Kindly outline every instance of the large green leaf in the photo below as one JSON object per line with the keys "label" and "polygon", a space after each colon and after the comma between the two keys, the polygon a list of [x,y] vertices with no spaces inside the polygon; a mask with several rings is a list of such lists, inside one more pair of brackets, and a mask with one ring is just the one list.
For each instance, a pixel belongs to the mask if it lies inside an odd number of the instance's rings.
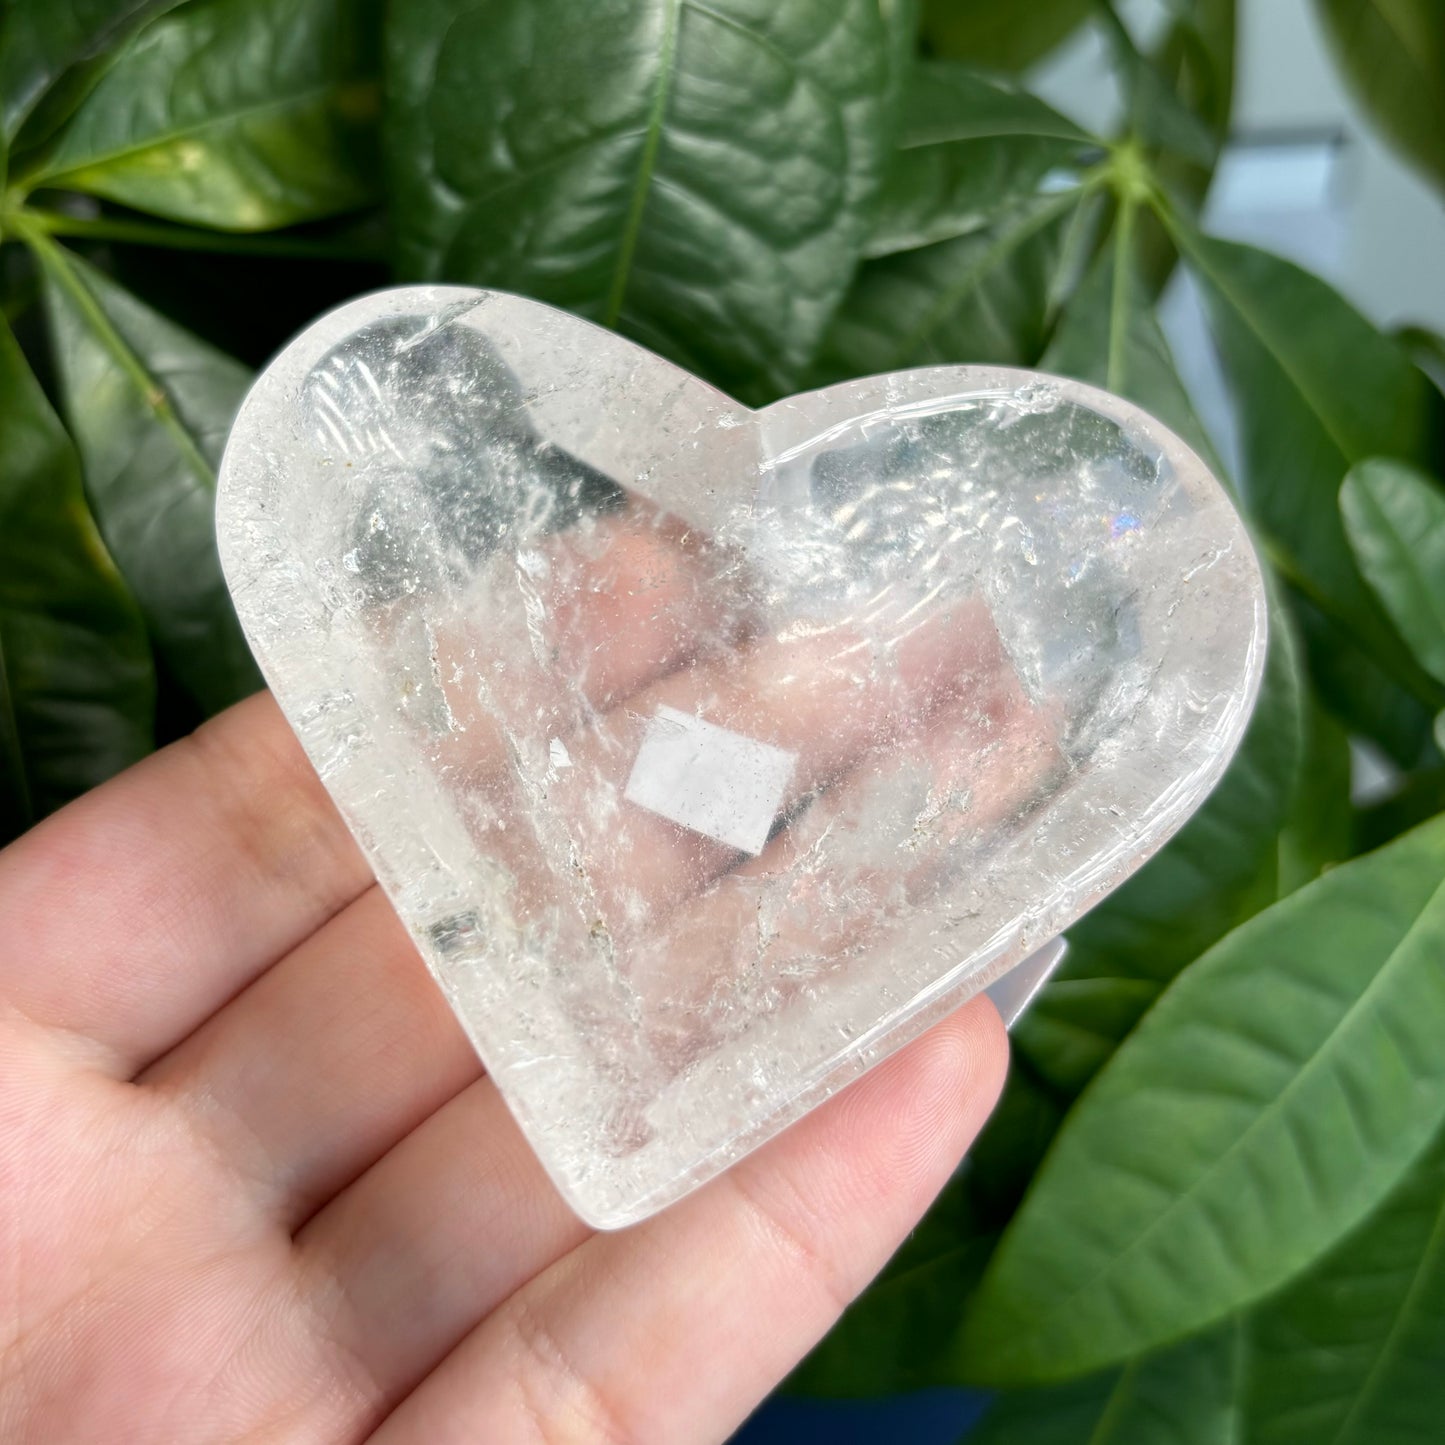
{"label": "large green leaf", "polygon": [[904,91],[899,143],[876,204],[864,255],[876,258],[984,229],[1010,208],[1038,192],[1044,180],[1099,146],[1085,132],[1031,95],[951,63],[936,61],[920,63],[909,76]]}
{"label": "large green leaf", "polygon": [[73,66],[97,58],[145,18],[173,5],[179,0],[32,0],[8,5],[0,22],[0,141],[13,142],[23,123],[48,91]]}
{"label": "large green leaf", "polygon": [[1445,188],[1445,17],[1439,0],[1316,0],[1316,5],[1337,64],[1357,97],[1387,138],[1408,160]]}
{"label": "large green leaf", "polygon": [[1033,365],[1047,341],[1055,284],[1061,265],[1069,213],[1080,208],[1080,191],[1034,198],[1006,214],[991,229],[865,263],[830,329],[810,381],[817,386],[841,378],[935,363],[974,362]]}
{"label": "large green leaf", "polygon": [[1256,525],[1268,540],[1273,560],[1321,613],[1410,692],[1437,707],[1445,695],[1415,664],[1359,574],[1344,534],[1336,498],[1351,465],[1374,455],[1412,459],[1429,457],[1440,398],[1397,343],[1381,334],[1323,282],[1283,260],[1253,248],[1207,238],[1176,219],[1173,232],[1203,290],[1234,397],[1241,428],[1244,492]]}
{"label": "large green leaf", "polygon": [[889,34],[877,0],[514,0],[410,0],[390,9],[388,134],[399,264],[407,276],[494,285],[550,301],[622,331],[753,401],[790,387],[815,350],[865,239],[868,215],[891,145]]}
{"label": "large green leaf", "polygon": [[977,1429],[967,1437],[969,1445],[1236,1445],[1241,1438],[1238,1394],[1244,1372],[1241,1326],[1234,1323],[1165,1351],[1139,1358],[1120,1370],[1073,1383],[1001,1395]]}
{"label": "large green leaf", "polygon": [[924,0],[922,34],[931,53],[1002,71],[1022,71],[1061,44],[1092,15],[1098,0],[1031,0],[1025,5],[1001,3],[997,0]]}
{"label": "large green leaf", "polygon": [[1129,398],[1172,428],[1219,472],[1223,472],[1214,447],[1198,418],[1152,308],[1152,299],[1141,272],[1138,253],[1138,207],[1127,201],[1120,207],[1110,247],[1103,251],[1088,278],[1070,302],[1042,364],[1045,369],[1087,381]]}
{"label": "large green leaf", "polygon": [[108,556],[85,505],[78,458],[6,324],[0,320],[0,572],[0,845],[63,803],[146,754],[152,746],[154,680],[150,651],[140,613]]}
{"label": "large green leaf", "polygon": [[1381,1208],[1310,1272],[1257,1312],[1252,1322],[1249,1385],[1245,1402],[1250,1445],[1419,1445],[1439,1438],[1445,1414],[1445,1371],[1440,1368],[1445,1335],[1445,1139],[1439,1139]]}
{"label": "large green leaf", "polygon": [[1445,818],[1365,858],[1339,866],[1231,933],[1176,980],[1076,1103],[972,1301],[965,1331],[968,1367],[978,1380],[1004,1384],[1059,1380],[1111,1365],[1200,1329],[1270,1293],[1335,1244],[1385,1197],[1445,1119],[1445,993],[1439,966],[1445,947]]}
{"label": "large green leaf", "polygon": [[56,360],[68,421],[82,458],[87,493],[106,543],[140,603],[157,648],[173,676],[209,713],[260,687],[260,678],[234,615],[221,573],[214,540],[215,468],[232,419],[250,380],[245,368],[151,310],[100,273],[39,235],[30,237],[43,264]]}
{"label": "large green leaf", "polygon": [[354,208],[375,198],[379,176],[373,124],[380,103],[377,73],[378,5],[365,0],[200,0],[149,26],[105,74],[26,184],[88,191],[165,217],[232,231],[272,229]]}
{"label": "large green leaf", "polygon": [[[1374,740],[1398,766],[1408,769],[1439,758],[1431,749],[1431,729],[1438,709],[1402,687],[1373,654],[1353,641],[1330,617],[1296,590],[1290,597],[1291,610],[1298,623],[1317,697],[1349,732]],[[1430,680],[1422,673],[1425,686]]]}
{"label": "large green leaf", "polygon": [[1302,694],[1304,743],[1294,802],[1279,841],[1278,891],[1281,898],[1319,877],[1327,869],[1361,851],[1356,844],[1352,793],[1353,763],[1349,734],[1306,690]]}
{"label": "large green leaf", "polygon": [[1340,503],[1351,547],[1362,572],[1421,666],[1445,684],[1445,493],[1439,483],[1406,464],[1374,458],[1357,465],[1347,477],[1340,494]]}

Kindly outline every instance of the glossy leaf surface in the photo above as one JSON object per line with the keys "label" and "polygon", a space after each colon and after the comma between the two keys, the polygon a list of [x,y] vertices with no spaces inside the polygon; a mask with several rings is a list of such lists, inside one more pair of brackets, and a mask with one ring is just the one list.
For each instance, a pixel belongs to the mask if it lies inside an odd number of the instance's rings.
{"label": "glossy leaf surface", "polygon": [[875,258],[982,230],[1004,211],[1036,194],[1047,179],[1064,173],[1098,145],[1082,130],[1035,97],[956,65],[936,61],[919,64],[905,83],[899,143],[878,198],[864,254]]}
{"label": "glossy leaf surface", "polygon": [[1034,198],[1008,213],[990,229],[864,264],[825,341],[809,385],[912,366],[966,361],[1034,365],[1047,342],[1053,291],[1059,276],[1070,214],[1081,205],[1079,192]]}
{"label": "glossy leaf surface", "polygon": [[412,278],[462,281],[522,292],[619,329],[748,400],[790,387],[815,350],[861,248],[892,137],[889,31],[876,0],[798,0],[783,6],[750,0],[603,0],[581,7],[568,0],[511,0],[479,8],[448,0],[416,0],[391,11],[389,35],[391,169],[401,270]]}
{"label": "glossy leaf surface", "polygon": [[87,494],[108,547],[140,603],[155,644],[175,678],[206,712],[216,711],[259,687],[260,677],[238,625],[220,571],[214,535],[215,470],[233,415],[251,379],[246,369],[150,309],[93,268],[47,241],[40,248],[66,414],[82,459]]}
{"label": "glossy leaf surface", "polygon": [[184,7],[148,27],[98,82],[30,183],[85,191],[172,219],[234,231],[268,230],[358,207],[375,198],[380,177],[373,130],[379,104],[376,5],[348,0],[213,0]]}
{"label": "glossy leaf surface", "polygon": [[7,326],[0,321],[0,583],[0,845],[60,805],[145,755],[152,745],[154,682],[150,651],[140,613],[105,550],[84,502],[78,457]]}
{"label": "glossy leaf surface", "polygon": [[1437,481],[1404,464],[1383,460],[1368,460],[1352,470],[1341,489],[1340,502],[1350,543],[1361,571],[1422,668],[1445,684],[1445,491]]}
{"label": "glossy leaf surface", "polygon": [[1434,1438],[1445,1415],[1445,1373],[1440,1370],[1441,1341],[1445,1338],[1445,1140],[1437,1140],[1382,1207],[1313,1269],[1258,1312],[1251,1326],[1251,1367],[1247,1404],[1249,1445],[1414,1445]]}
{"label": "glossy leaf surface", "polygon": [[10,5],[0,22],[0,138],[9,143],[52,85],[59,81],[71,67],[98,57],[146,18],[172,6],[179,0],[43,0],[39,3]]}
{"label": "glossy leaf surface", "polygon": [[980,1380],[1007,1384],[1065,1378],[1119,1362],[1211,1324],[1266,1294],[1334,1245],[1385,1197],[1445,1118],[1445,995],[1438,968],[1445,945],[1445,818],[1361,860],[1338,867],[1231,933],[1175,981],[1074,1107],[972,1303],[965,1340],[970,1368]]}

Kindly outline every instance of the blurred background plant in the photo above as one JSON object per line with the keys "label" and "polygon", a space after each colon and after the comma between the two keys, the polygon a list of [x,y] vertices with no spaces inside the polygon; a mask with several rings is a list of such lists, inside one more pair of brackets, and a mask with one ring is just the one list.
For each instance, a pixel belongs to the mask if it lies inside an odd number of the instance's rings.
{"label": "blurred background plant", "polygon": [[[995,1120],[922,1228],[793,1380],[796,1394],[865,1398],[960,1384],[996,1390],[970,1439],[1014,1445],[1393,1445],[1438,1439],[1445,1402],[1445,687],[1445,339],[1420,324],[1385,333],[1326,282],[1280,256],[1210,234],[1200,215],[1230,135],[1239,21],[1235,0],[1030,0],[606,0],[12,0],[0,22],[0,841],[260,684],[219,579],[211,523],[215,463],[254,366],[328,304],[391,279],[442,279],[520,290],[616,327],[751,403],[851,375],[946,361],[1038,365],[1111,387],[1169,422],[1236,485],[1272,577],[1274,624],[1264,692],[1242,749],[1214,798],[1159,857],[1073,930],[1068,965],[1017,1031],[1012,1076]],[[1440,0],[1312,0],[1344,80],[1380,135],[1427,184],[1445,192],[1445,4]],[[1220,367],[1176,366],[1160,308],[1177,338],[1205,317]],[[1065,84],[1080,47],[1108,53],[1109,80]]]}

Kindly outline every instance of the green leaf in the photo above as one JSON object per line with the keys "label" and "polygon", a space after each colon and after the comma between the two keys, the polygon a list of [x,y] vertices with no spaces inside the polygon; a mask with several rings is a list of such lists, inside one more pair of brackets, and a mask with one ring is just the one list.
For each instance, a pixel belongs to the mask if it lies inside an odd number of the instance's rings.
{"label": "green leaf", "polygon": [[876,0],[592,0],[500,0],[483,7],[460,0],[411,0],[390,10],[388,128],[399,263],[406,276],[499,286],[560,305],[625,333],[750,401],[789,389],[812,356],[856,262],[892,139],[889,32]]}
{"label": "green leaf", "polygon": [[1173,6],[1173,18],[1154,54],[1155,66],[1188,109],[1202,120],[1218,145],[1227,137],[1233,109],[1238,28],[1238,0],[1186,0]]}
{"label": "green leaf", "polygon": [[1391,793],[1369,806],[1361,809],[1356,816],[1352,844],[1356,851],[1367,851],[1383,845],[1409,830],[1445,811],[1445,767],[1435,767],[1406,777]]}
{"label": "green leaf", "polygon": [[1211,797],[1158,855],[1069,930],[1070,950],[1063,967],[1015,1027],[1016,1046],[1038,1073],[1069,1098],[1078,1094],[1155,1002],[1166,983],[1233,928],[1276,901],[1278,842],[1307,782],[1301,772],[1307,697],[1297,643],[1281,608],[1275,606],[1261,694],[1239,750]]}
{"label": "green leaf", "polygon": [[100,273],[41,236],[29,237],[43,265],[56,362],[69,426],[80,451],[88,496],[106,543],[140,603],[156,647],[176,680],[209,714],[259,688],[260,678],[234,614],[219,566],[214,537],[214,472],[232,419],[250,382],[246,369],[156,313]]}
{"label": "green leaf", "polygon": [[1219,138],[1200,115],[1186,104],[1152,57],[1144,55],[1137,47],[1130,32],[1110,6],[1100,7],[1123,85],[1127,105],[1126,136],[1145,152],[1171,155],[1201,168],[1211,168],[1219,152]]}
{"label": "green leaf", "polygon": [[1439,1139],[1374,1215],[1304,1277],[1258,1311],[1252,1322],[1250,1387],[1245,1400],[1250,1445],[1415,1445],[1438,1438],[1445,1413],[1445,1373],[1440,1368],[1441,1343],[1445,1338],[1445,1139]]}
{"label": "green leaf", "polygon": [[1399,767],[1410,769],[1439,756],[1432,751],[1430,737],[1436,709],[1402,687],[1370,652],[1355,643],[1341,628],[1297,590],[1290,596],[1291,610],[1299,625],[1317,697],[1350,732],[1375,741]]}
{"label": "green leaf", "polygon": [[988,140],[1001,136],[1033,137],[1065,141],[1074,145],[1102,148],[1099,140],[1028,91],[1006,81],[990,78],[965,65],[939,60],[921,60],[906,79],[897,143],[904,148],[967,140]]}
{"label": "green leaf", "polygon": [[1301,697],[1304,711],[1304,744],[1295,797],[1287,824],[1279,838],[1278,889],[1281,898],[1319,877],[1328,868],[1362,851],[1355,844],[1355,817],[1352,805],[1352,758],[1349,738],[1345,729],[1304,690]]}
{"label": "green leaf", "polygon": [[1445,20],[1438,0],[1316,0],[1316,7],[1338,67],[1363,107],[1398,151],[1438,185],[1445,188]]}
{"label": "green leaf", "polygon": [[1111,246],[1101,254],[1088,278],[1070,303],[1041,365],[1047,370],[1093,383],[1130,399],[1173,429],[1220,475],[1224,469],[1179,376],[1171,351],[1153,311],[1151,298],[1141,273],[1137,248],[1138,207],[1127,200],[1120,206]]}
{"label": "green leaf", "polygon": [[85,505],[77,456],[7,325],[0,321],[0,591],[0,845],[65,802],[145,755],[152,747],[155,684],[149,647],[140,614],[105,550]]}
{"label": "green leaf", "polygon": [[14,141],[22,124],[49,90],[73,66],[96,59],[147,18],[180,2],[176,0],[34,0],[28,4],[10,4],[0,24],[0,141]]}
{"label": "green leaf", "polygon": [[1011,1385],[1062,1379],[1111,1365],[1204,1328],[1271,1292],[1334,1245],[1385,1197],[1445,1119],[1445,991],[1438,972],[1445,945],[1445,822],[1444,818],[1363,859],[1342,865],[1238,928],[1178,977],[1075,1105],[972,1301],[963,1337],[970,1369],[977,1380]]}
{"label": "green leaf", "polygon": [[1376,458],[1358,464],[1347,476],[1339,498],[1349,541],[1360,569],[1421,667],[1445,684],[1445,495],[1440,484],[1408,465]]}
{"label": "green leaf", "polygon": [[970,362],[1033,365],[1047,341],[1055,283],[1061,267],[1068,214],[1079,209],[1083,192],[1038,197],[1013,210],[991,229],[864,264],[826,339],[809,384],[818,386],[842,378],[935,363]]}
{"label": "green leaf", "polygon": [[1233,1322],[1205,1336],[1132,1362],[1121,1370],[1060,1386],[1003,1394],[968,1439],[968,1445],[1234,1445],[1240,1439],[1238,1393],[1242,1380],[1242,1330]]}
{"label": "green leaf", "polygon": [[[1082,949],[1073,943],[1062,968],[1014,1026],[1014,1051],[1057,1092],[1068,1097],[1078,1096],[1158,999],[1164,985],[1147,975],[1128,972],[1132,960],[1109,954],[1092,943],[1086,930]],[[1120,917],[1108,917],[1096,931],[1141,935],[1156,921],[1148,918],[1142,926],[1125,912],[1127,901],[1119,907]]]}
{"label": "green leaf", "polygon": [[[1208,157],[1202,161],[1163,150],[1151,156],[1148,163],[1155,185],[1193,212],[1199,210],[1210,190],[1220,153],[1229,135],[1233,113],[1237,44],[1237,0],[1188,0],[1173,7],[1173,19],[1150,55],[1150,63],[1168,93],[1202,124],[1210,142]],[[1178,253],[1166,229],[1154,215],[1142,215],[1141,226],[1142,268],[1151,292],[1160,293],[1174,269]]]}
{"label": "green leaf", "polygon": [[948,62],[924,61],[909,76],[904,91],[900,139],[874,210],[872,228],[863,254],[869,257],[883,256],[981,230],[1013,206],[1036,194],[1047,177],[1075,164],[1083,152],[1099,147],[1088,135],[1035,97]]}
{"label": "green leaf", "polygon": [[1404,326],[1395,333],[1397,339],[1424,373],[1429,376],[1439,390],[1445,393],[1445,335],[1422,326]]}
{"label": "green leaf", "polygon": [[230,231],[269,230],[363,206],[376,197],[377,166],[372,123],[380,105],[375,52],[377,7],[352,0],[201,0],[148,27],[109,69],[26,184],[85,191],[172,219]]}
{"label": "green leaf", "polygon": [[1024,70],[1058,46],[1084,24],[1094,11],[1096,0],[1032,0],[1026,5],[999,4],[997,0],[924,0],[922,35],[932,54],[1011,73]]}
{"label": "green leaf", "polygon": [[[1445,693],[1419,670],[1359,574],[1344,534],[1336,499],[1345,474],[1354,463],[1374,455],[1416,459],[1429,455],[1439,397],[1397,343],[1380,333],[1323,282],[1283,260],[1253,248],[1206,238],[1175,217],[1171,229],[1203,291],[1241,422],[1244,493],[1256,525],[1268,541],[1271,559],[1293,586],[1407,690],[1438,708]],[[1332,693],[1326,700],[1338,708],[1341,699]]]}

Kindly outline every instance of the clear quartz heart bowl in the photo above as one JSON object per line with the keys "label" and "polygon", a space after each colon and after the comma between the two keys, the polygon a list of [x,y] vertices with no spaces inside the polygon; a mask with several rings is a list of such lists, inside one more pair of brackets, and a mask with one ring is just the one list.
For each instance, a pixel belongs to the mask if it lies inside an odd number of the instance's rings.
{"label": "clear quartz heart bowl", "polygon": [[415,287],[360,298],[314,324],[262,374],[240,413],[223,462],[218,507],[221,554],[238,613],[271,687],[443,991],[554,1181],[585,1220],[607,1228],[644,1217],[712,1176],[1035,952],[1155,853],[1209,792],[1238,744],[1258,686],[1267,629],[1260,569],[1226,493],[1184,443],[1132,405],[1076,382],[993,368],[937,367],[851,382],[751,411],[626,339],[533,301],[458,288]]}

